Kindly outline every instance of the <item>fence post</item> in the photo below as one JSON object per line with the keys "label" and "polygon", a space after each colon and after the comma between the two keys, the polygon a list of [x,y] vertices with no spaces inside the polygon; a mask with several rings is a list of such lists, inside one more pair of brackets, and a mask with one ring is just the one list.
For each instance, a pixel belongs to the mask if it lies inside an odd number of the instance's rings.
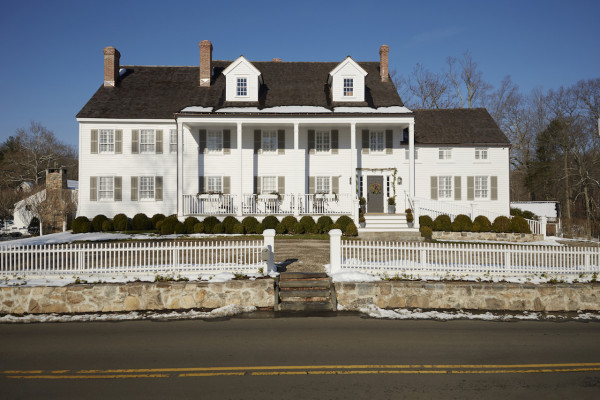
{"label": "fence post", "polygon": [[276,233],[274,229],[267,229],[263,231],[264,243],[264,247],[268,248],[269,252],[269,258],[267,261],[267,267],[265,273],[263,274],[268,275],[272,272],[275,272],[274,259],[274,238]]}
{"label": "fence post", "polygon": [[341,237],[342,233],[340,229],[333,229],[329,231],[330,239],[330,266],[329,273],[331,274],[341,272]]}
{"label": "fence post", "polygon": [[540,232],[543,236],[544,239],[546,239],[546,231],[547,221],[547,217],[543,216],[541,218],[541,232]]}
{"label": "fence post", "polygon": [[471,208],[471,213],[470,217],[472,221],[473,220],[476,218],[475,205],[476,204],[472,203],[470,204]]}

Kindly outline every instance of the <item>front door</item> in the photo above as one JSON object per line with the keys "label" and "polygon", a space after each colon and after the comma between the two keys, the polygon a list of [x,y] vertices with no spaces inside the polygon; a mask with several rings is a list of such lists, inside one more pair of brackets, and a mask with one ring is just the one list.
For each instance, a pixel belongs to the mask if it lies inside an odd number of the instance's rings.
{"label": "front door", "polygon": [[384,197],[383,184],[384,180],[383,176],[367,176],[367,213],[384,213]]}

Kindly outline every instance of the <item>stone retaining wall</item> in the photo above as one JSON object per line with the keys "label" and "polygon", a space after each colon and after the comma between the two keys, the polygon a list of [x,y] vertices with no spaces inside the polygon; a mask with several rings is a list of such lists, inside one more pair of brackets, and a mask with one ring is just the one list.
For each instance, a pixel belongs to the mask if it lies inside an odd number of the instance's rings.
{"label": "stone retaining wall", "polygon": [[509,233],[481,232],[448,232],[434,231],[431,238],[438,240],[466,240],[470,241],[477,240],[493,240],[498,241],[521,242],[532,242],[544,240],[544,236],[539,234]]}
{"label": "stone retaining wall", "polygon": [[335,283],[337,303],[348,309],[356,309],[364,305],[373,304],[381,308],[467,309],[476,310],[543,311],[575,311],[579,310],[600,311],[600,283],[578,284],[543,284],[535,285],[529,284],[450,282],[431,282],[381,281],[383,282],[345,283]]}
{"label": "stone retaining wall", "polygon": [[120,284],[81,284],[58,287],[10,287],[0,288],[0,313],[20,314],[27,313],[62,313],[107,312],[154,310],[170,310],[200,308],[213,309],[233,304],[245,306],[274,307],[274,279],[259,279],[254,281],[246,280],[234,280],[222,283],[194,282],[136,282]]}

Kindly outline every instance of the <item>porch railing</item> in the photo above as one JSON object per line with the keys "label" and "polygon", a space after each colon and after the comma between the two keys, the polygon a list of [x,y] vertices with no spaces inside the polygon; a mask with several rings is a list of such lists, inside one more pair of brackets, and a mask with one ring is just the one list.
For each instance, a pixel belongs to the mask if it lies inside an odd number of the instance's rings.
{"label": "porch railing", "polygon": [[183,211],[184,215],[222,215],[237,214],[236,197],[238,196],[230,194],[225,194],[221,195],[183,195]]}

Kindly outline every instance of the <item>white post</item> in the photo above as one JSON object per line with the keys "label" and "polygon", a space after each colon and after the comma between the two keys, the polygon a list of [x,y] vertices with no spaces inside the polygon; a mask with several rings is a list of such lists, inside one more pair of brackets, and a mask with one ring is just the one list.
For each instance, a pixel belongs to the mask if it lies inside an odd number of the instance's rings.
{"label": "white post", "polygon": [[413,199],[412,203],[413,205],[413,219],[414,217],[413,226],[414,228],[418,229],[420,228],[419,221],[420,213],[418,201],[419,200]]}
{"label": "white post", "polygon": [[62,223],[63,232],[66,232],[67,228],[66,215],[64,220],[63,218],[63,225]]}
{"label": "white post", "polygon": [[471,208],[471,217],[470,215],[471,220],[473,220],[477,217],[475,209],[475,204],[473,203],[470,204]]}
{"label": "white post", "polygon": [[183,173],[183,148],[184,150],[183,141],[184,136],[183,133],[183,125],[181,122],[177,122],[177,214],[179,218],[183,217],[183,186],[184,182]]}
{"label": "white post", "polygon": [[237,126],[237,140],[238,162],[238,175],[239,183],[237,196],[235,200],[235,205],[237,209],[237,216],[242,218],[243,204],[243,156],[242,147],[242,123],[238,121]]}
{"label": "white post", "polygon": [[356,171],[357,165],[356,137],[356,122],[351,122],[350,129],[351,157],[350,170],[351,192],[351,199],[354,199],[351,202],[352,211],[351,215],[354,222],[357,227],[359,227],[359,211],[358,213],[359,203],[357,188],[358,183],[357,180],[357,175]]}
{"label": "white post", "polygon": [[547,217],[543,216],[541,218],[541,232],[540,232],[543,236],[544,240],[546,237],[546,233]]}
{"label": "white post", "polygon": [[414,149],[414,119],[409,125],[409,193],[412,197],[416,196],[416,188],[415,190],[416,182],[415,183],[416,176],[415,168]]}
{"label": "white post", "polygon": [[293,129],[294,157],[296,160],[297,169],[296,167],[296,185],[295,190],[290,192],[292,193],[296,192],[293,202],[294,214],[295,217],[298,218],[300,214],[300,208],[299,210],[301,196],[302,196],[305,190],[305,174],[304,170],[305,162],[305,154],[299,150],[299,123],[294,121]]}
{"label": "white post", "polygon": [[274,238],[276,233],[274,229],[267,229],[263,232],[264,242],[264,246],[269,249],[270,256],[267,262],[267,267],[265,272],[264,270],[264,275],[268,275],[272,272],[275,272],[274,259]]}
{"label": "white post", "polygon": [[342,233],[340,229],[333,229],[329,231],[330,239],[330,263],[329,274],[341,272],[341,239]]}

